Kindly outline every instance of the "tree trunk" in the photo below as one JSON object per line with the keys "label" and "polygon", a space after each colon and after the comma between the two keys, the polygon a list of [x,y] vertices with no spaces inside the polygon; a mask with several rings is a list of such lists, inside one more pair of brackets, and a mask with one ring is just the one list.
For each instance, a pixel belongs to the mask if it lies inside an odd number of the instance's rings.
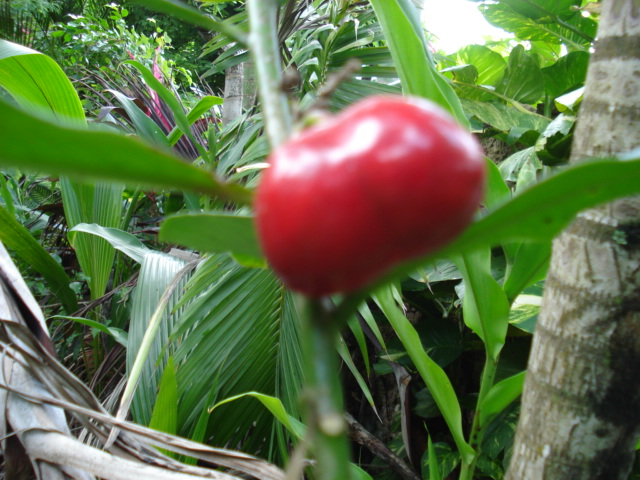
{"label": "tree trunk", "polygon": [[223,125],[227,125],[237,118],[242,114],[243,100],[244,64],[240,63],[227,69],[225,73],[224,103],[223,106]]}
{"label": "tree trunk", "polygon": [[[523,396],[522,409],[507,480],[563,480],[572,479],[609,480],[628,479],[634,459],[634,449],[640,433],[640,198],[634,197],[581,213],[570,227],[556,239],[541,311],[536,329]],[[585,95],[578,119],[572,154],[572,162],[586,158],[624,153],[640,146],[640,129],[637,122],[640,110],[640,0],[605,0],[598,35],[587,77]]]}
{"label": "tree trunk", "polygon": [[243,111],[249,109],[254,105],[256,96],[256,89],[255,74],[252,60],[248,60],[226,70],[225,75],[225,82],[223,112],[223,125],[228,125],[242,115]]}

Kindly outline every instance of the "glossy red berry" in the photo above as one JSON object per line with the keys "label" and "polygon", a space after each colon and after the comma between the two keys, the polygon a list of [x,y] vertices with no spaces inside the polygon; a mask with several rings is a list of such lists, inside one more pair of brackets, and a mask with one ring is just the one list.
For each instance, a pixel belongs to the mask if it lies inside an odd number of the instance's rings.
{"label": "glossy red berry", "polygon": [[405,99],[398,97],[370,97],[315,126],[304,131],[273,151],[269,158],[270,166],[264,173],[258,188],[255,201],[257,228],[263,250],[270,264],[288,287],[314,297],[339,292],[349,293],[366,286],[399,262],[434,251],[450,241],[463,230],[471,220],[483,196],[485,163],[480,146],[473,136],[454,121],[449,114],[430,102],[420,99]]}

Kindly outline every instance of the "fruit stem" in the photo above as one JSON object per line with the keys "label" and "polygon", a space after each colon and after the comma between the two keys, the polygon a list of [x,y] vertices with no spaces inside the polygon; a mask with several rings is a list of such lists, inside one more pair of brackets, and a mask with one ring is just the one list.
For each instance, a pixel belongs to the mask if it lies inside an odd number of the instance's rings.
{"label": "fruit stem", "polygon": [[304,395],[307,405],[307,425],[313,436],[310,443],[316,457],[315,478],[322,480],[350,479],[349,456],[349,446],[346,435],[347,426],[344,417],[344,410],[341,385],[336,350],[339,327],[334,317],[335,309],[328,300],[305,299],[303,339],[306,373],[306,387]]}
{"label": "fruit stem", "polygon": [[256,69],[260,100],[265,118],[266,131],[271,147],[275,148],[282,143],[290,136],[292,123],[286,95],[281,86],[282,67],[277,36],[277,20],[278,2],[274,0],[248,0],[247,4],[250,26],[249,43],[250,49]]}

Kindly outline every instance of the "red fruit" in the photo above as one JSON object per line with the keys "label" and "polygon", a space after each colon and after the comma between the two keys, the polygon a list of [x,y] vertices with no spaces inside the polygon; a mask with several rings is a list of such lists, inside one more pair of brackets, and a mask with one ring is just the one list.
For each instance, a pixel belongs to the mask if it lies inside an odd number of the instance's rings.
{"label": "red fruit", "polygon": [[382,275],[399,262],[434,251],[457,236],[471,220],[483,196],[485,164],[480,146],[473,136],[454,121],[444,110],[425,100],[390,97],[370,97],[348,108],[340,114],[304,131],[273,151],[269,159],[271,165],[264,173],[258,188],[255,203],[258,234],[267,260],[288,287],[314,297],[339,292],[347,293],[360,289]]}

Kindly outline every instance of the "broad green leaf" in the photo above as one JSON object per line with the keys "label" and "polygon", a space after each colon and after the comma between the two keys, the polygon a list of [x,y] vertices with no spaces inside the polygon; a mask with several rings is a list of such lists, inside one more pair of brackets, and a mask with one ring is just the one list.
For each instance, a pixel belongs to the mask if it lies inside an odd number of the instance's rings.
{"label": "broad green leaf", "polygon": [[[587,50],[595,37],[597,24],[593,19],[582,17],[579,12],[574,12],[560,24],[555,16],[537,19],[537,15],[532,18],[515,10],[509,6],[508,2],[498,2],[496,3],[483,3],[479,8],[487,20],[493,25],[515,34],[518,39],[525,40],[547,42],[555,44],[564,43],[573,50]],[[535,5],[535,2],[527,1],[531,5]]]}
{"label": "broad green leaf", "polygon": [[468,128],[469,124],[461,107],[460,102],[452,88],[442,76],[436,71],[428,51],[424,30],[421,23],[419,12],[411,0],[369,0],[383,29],[388,45],[393,57],[402,85],[405,94],[423,97],[433,101],[452,113],[459,123]]}
{"label": "broad green leaf", "polygon": [[227,214],[223,213],[208,213],[206,214],[194,214],[176,215],[165,220],[161,225],[159,238],[163,241],[183,245],[198,251],[217,253],[231,252],[240,256],[254,259],[254,264],[265,264],[257,238],[253,217]]}
{"label": "broad green leaf", "polygon": [[[81,126],[86,125],[84,113],[79,99],[71,83],[60,67],[49,57],[29,48],[9,42],[5,40],[0,40],[0,86],[5,89],[18,103],[23,109],[36,113],[51,115],[58,124]],[[5,138],[15,141],[20,138],[6,135]],[[33,135],[33,131],[25,129],[24,135]]]}
{"label": "broad green leaf", "polygon": [[378,301],[380,307],[389,321],[433,396],[447,424],[462,457],[469,461],[473,458],[474,452],[470,445],[465,441],[462,429],[462,419],[460,406],[452,385],[444,370],[431,360],[424,350],[418,333],[396,304],[390,286],[385,286],[376,291],[374,298]]}
{"label": "broad green leaf", "polygon": [[525,372],[523,372],[499,382],[492,387],[479,408],[480,428],[486,425],[509,405],[513,401],[521,395],[524,383]]}
{"label": "broad green leaf", "polygon": [[503,73],[506,68],[507,64],[503,57],[498,53],[483,45],[469,45],[459,50],[455,55],[459,64],[468,64],[473,65],[476,69],[478,74],[477,79],[478,84],[495,86],[502,77]]}
{"label": "broad green leaf", "polygon": [[116,249],[120,251],[138,263],[142,263],[146,254],[150,251],[137,237],[129,233],[116,228],[103,227],[96,224],[89,224],[81,223],[71,229],[72,232],[82,232],[98,236],[106,240]]}
{"label": "broad green leaf", "polygon": [[237,395],[226,399],[213,406],[209,409],[210,412],[222,405],[226,404],[245,397],[253,397],[260,401],[284,427],[298,439],[303,439],[307,427],[301,422],[288,414],[284,406],[280,400],[274,396],[266,395],[256,392],[248,392],[243,394]]}
{"label": "broad green leaf", "polygon": [[572,52],[562,57],[552,65],[542,69],[545,82],[544,84],[547,95],[554,99],[568,92],[581,87],[584,83],[590,56],[588,52]]}
{"label": "broad green leaf", "polygon": [[[79,179],[101,179],[148,186],[189,190],[244,203],[250,202],[251,193],[239,185],[223,183],[207,171],[186,163],[171,154],[148,145],[136,138],[109,132],[64,128],[30,115],[0,100],[0,131],[13,141],[0,144],[0,164],[51,174],[64,174]],[[31,141],[35,131],[39,137],[37,142]]]}
{"label": "broad green leaf", "polygon": [[[70,81],[59,66],[50,58],[32,50],[0,40],[0,86],[6,89],[24,110],[46,118],[62,126],[87,127],[81,103]],[[98,223],[105,226],[117,226],[120,220],[122,188],[115,185],[80,183],[62,177],[60,184],[67,225],[71,228],[81,222]],[[101,239],[78,235],[75,239],[74,248],[83,271],[87,277],[92,299],[96,299],[104,294],[113,264],[114,250]],[[8,128],[0,129],[13,140],[0,146],[0,163],[12,157],[10,151],[14,146],[18,149],[31,146],[40,151],[40,162],[49,163],[56,148],[55,143],[50,143],[35,130],[17,122],[11,128],[24,130],[14,133]],[[0,107],[0,123],[6,122],[13,124],[17,117],[26,113],[8,113]],[[81,152],[82,163],[86,165],[93,147]],[[36,142],[31,138],[34,134],[39,135]]]}
{"label": "broad green leaf", "polygon": [[491,274],[491,250],[486,247],[476,251],[464,254],[454,260],[463,276],[465,288],[463,302],[463,316],[465,324],[470,328],[483,340],[488,356],[495,361],[498,357],[506,338],[510,306],[505,293]]}
{"label": "broad green leaf", "polygon": [[516,182],[520,171],[527,163],[538,161],[534,146],[519,151],[511,155],[502,162],[499,167],[501,174],[505,181]]}
{"label": "broad green leaf", "polygon": [[52,319],[63,319],[68,320],[88,326],[97,330],[110,336],[121,345],[126,348],[128,339],[127,332],[118,328],[110,327],[96,321],[80,317],[73,317],[69,316],[56,315],[49,318]]}
{"label": "broad green leaf", "polygon": [[33,237],[26,228],[21,225],[6,209],[0,206],[0,242],[13,251],[21,258],[44,277],[50,290],[60,301],[68,313],[74,312],[78,307],[76,296],[69,286],[71,281],[61,265],[56,262],[51,256]]}
{"label": "broad green leaf", "polygon": [[[67,224],[70,229],[81,223],[94,223],[109,227],[118,226],[121,220],[122,212],[122,199],[123,185],[104,182],[75,182],[65,177],[60,179],[61,190]],[[81,233],[71,235],[70,239],[83,271],[87,277],[92,299],[96,299],[104,295],[112,271],[115,251],[106,241],[101,238]]]}
{"label": "broad green leaf", "polygon": [[461,101],[465,111],[469,114],[476,117],[481,121],[488,124],[501,131],[508,132],[516,125],[531,130],[543,131],[551,121],[542,116],[532,112],[518,110],[504,103],[496,101],[488,102],[479,102],[463,98]]}
{"label": "broad green leaf", "polygon": [[534,104],[543,97],[544,91],[544,76],[536,60],[526,52],[523,46],[518,45],[510,53],[507,66],[505,70],[501,83],[497,86],[496,91],[501,94],[507,97],[526,104]]}
{"label": "broad green leaf", "polygon": [[530,334],[534,333],[538,315],[541,307],[542,296],[523,294],[517,297],[513,302],[510,314],[509,321],[510,324],[519,329]]}
{"label": "broad green leaf", "polygon": [[503,4],[507,5],[512,9],[522,15],[532,19],[538,20],[543,19],[548,20],[548,18],[554,15],[559,15],[565,18],[569,18],[576,13],[570,8],[581,3],[575,0],[537,0],[533,1],[529,0],[502,0]]}

